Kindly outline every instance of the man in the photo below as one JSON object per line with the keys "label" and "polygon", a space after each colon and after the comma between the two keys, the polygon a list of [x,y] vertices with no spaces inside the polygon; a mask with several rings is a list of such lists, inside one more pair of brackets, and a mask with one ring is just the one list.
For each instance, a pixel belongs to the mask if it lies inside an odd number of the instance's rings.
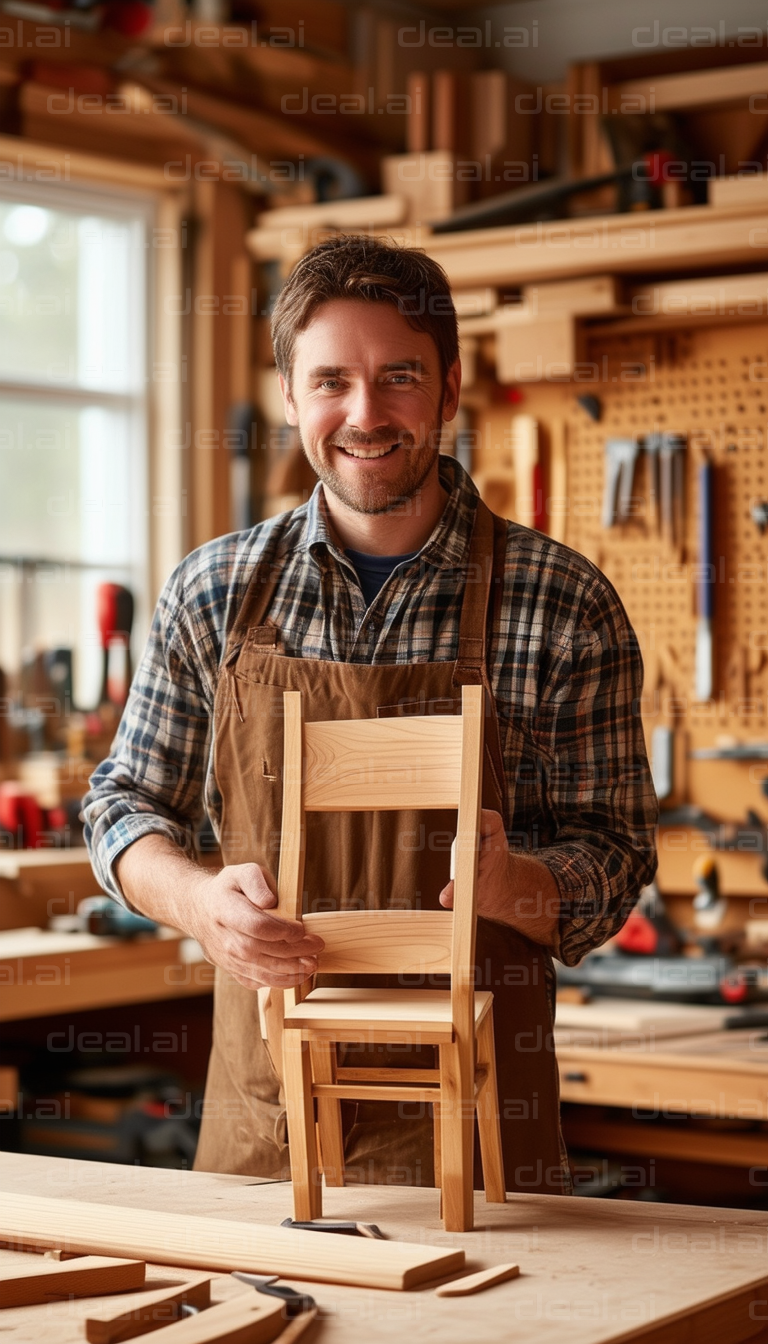
{"label": "man", "polygon": [[[493,988],[503,1145],[508,1189],[567,1190],[552,1040],[554,955],[571,965],[617,930],[655,869],[653,838],[656,810],[638,711],[642,671],[635,638],[614,589],[588,561],[544,535],[492,517],[458,463],[439,453],[441,427],[456,414],[460,387],[457,322],[445,274],[423,253],[349,236],[322,243],[298,264],[276,302],[272,337],[285,410],[320,481],[308,504],[243,532],[210,542],[186,558],[165,586],[111,757],[95,771],[85,806],[88,845],[104,887],[142,912],[194,935],[217,970],[213,1050],[197,1164],[206,1169],[285,1175],[288,1167],[280,1082],[260,1036],[256,989],[297,985],[315,972],[321,941],[273,914],[280,816],[281,711],[283,688],[301,689],[309,718],[455,711],[467,681],[487,686],[486,752],[478,897],[477,987]],[[450,906],[450,815],[393,813],[308,820],[305,909],[387,905]],[[367,1103],[345,1113],[347,1163],[356,1179],[429,1184],[432,1179],[430,1118]],[[188,851],[205,805],[221,843],[224,865],[218,873],[200,870]]]}

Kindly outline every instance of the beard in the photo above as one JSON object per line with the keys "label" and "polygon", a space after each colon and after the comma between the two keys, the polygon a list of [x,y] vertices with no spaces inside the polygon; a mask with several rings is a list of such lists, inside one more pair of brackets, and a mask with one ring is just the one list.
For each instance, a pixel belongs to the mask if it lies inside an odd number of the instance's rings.
{"label": "beard", "polygon": [[[302,438],[302,447],[310,464],[324,486],[342,503],[355,512],[369,515],[390,512],[415,498],[434,466],[439,454],[442,420],[442,400],[435,424],[427,430],[418,444],[412,434],[395,425],[387,425],[368,435],[349,427],[339,431],[317,451],[309,452]],[[392,455],[397,460],[390,463],[388,456],[379,460],[386,464],[381,469],[361,467],[358,479],[352,479],[353,473],[335,469],[332,461],[339,449],[364,448],[391,448],[397,444]]]}

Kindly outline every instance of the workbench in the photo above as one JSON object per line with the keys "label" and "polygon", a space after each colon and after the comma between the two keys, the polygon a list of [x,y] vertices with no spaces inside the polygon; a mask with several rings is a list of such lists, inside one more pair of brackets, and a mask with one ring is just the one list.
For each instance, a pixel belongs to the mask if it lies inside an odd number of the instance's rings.
{"label": "workbench", "polygon": [[[626,1120],[599,1122],[593,1114],[583,1120],[568,1114],[564,1125],[569,1148],[712,1163],[726,1166],[762,1168],[768,1185],[768,1032],[765,1027],[746,1030],[705,1030],[670,1036],[652,1032],[611,1036],[611,1032],[574,1027],[579,1015],[569,1004],[569,1027],[554,1030],[562,1101],[582,1106],[622,1108],[630,1112]],[[752,1122],[761,1127],[732,1132],[691,1128],[679,1122],[685,1116],[700,1120]],[[655,1005],[669,1014],[681,1011],[677,1004]],[[718,1018],[717,1010],[692,1010]]]}
{"label": "workbench", "polygon": [[[474,1233],[443,1233],[435,1190],[377,1186],[326,1190],[327,1217],[376,1221],[391,1238],[466,1249],[466,1272],[511,1260],[519,1262],[522,1276],[478,1295],[456,1299],[435,1298],[432,1285],[406,1292],[305,1283],[324,1313],[314,1337],[322,1344],[371,1344],[407,1333],[409,1341],[436,1340],[457,1344],[514,1339],[517,1344],[561,1344],[566,1333],[570,1344],[601,1344],[632,1339],[667,1344],[684,1339],[704,1344],[733,1344],[748,1337],[756,1344],[768,1342],[768,1214],[522,1194],[510,1195],[507,1206],[487,1206],[478,1194]],[[292,1214],[291,1184],[245,1177],[138,1168],[0,1154],[0,1190],[132,1207],[148,1211],[159,1210],[273,1224]],[[82,1341],[82,1320],[93,1306],[93,1298],[4,1311],[0,1326],[9,1344]],[[212,1297],[221,1299],[243,1289],[227,1276],[216,1276]],[[156,1277],[185,1279],[190,1272],[158,1268]]]}

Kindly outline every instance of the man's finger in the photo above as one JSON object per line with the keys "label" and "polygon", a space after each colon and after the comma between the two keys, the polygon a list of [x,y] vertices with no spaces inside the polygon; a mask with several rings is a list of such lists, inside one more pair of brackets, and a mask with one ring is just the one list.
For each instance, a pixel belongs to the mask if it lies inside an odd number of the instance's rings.
{"label": "man's finger", "polygon": [[268,909],[273,908],[277,905],[278,901],[274,880],[270,882],[271,874],[256,864],[238,865],[235,876],[240,889],[247,898],[260,909]]}
{"label": "man's finger", "polygon": [[452,879],[440,893],[439,898],[439,902],[444,908],[453,909],[454,891],[454,883]]}
{"label": "man's finger", "polygon": [[491,809],[482,809],[480,821],[480,834],[484,837],[491,836],[497,832],[504,829],[503,818],[499,812]]}

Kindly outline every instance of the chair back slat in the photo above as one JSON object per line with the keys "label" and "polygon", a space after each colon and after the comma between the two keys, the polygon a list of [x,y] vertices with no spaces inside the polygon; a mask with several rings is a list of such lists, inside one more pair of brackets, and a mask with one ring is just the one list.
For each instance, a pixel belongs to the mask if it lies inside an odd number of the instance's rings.
{"label": "chair back slat", "polygon": [[[307,723],[302,718],[301,692],[284,692],[285,736],[282,837],[278,882],[279,914],[295,920],[302,917],[306,811],[350,811],[458,808],[453,912],[396,910],[318,912],[303,916],[306,929],[323,937],[326,946],[318,964],[321,972],[344,974],[451,974],[452,1017],[458,1037],[474,1038],[474,969],[479,826],[482,788],[484,693],[482,686],[463,686],[461,715],[369,719]],[[291,1007],[310,988],[310,981],[295,991],[286,991],[286,1006]]]}
{"label": "chair back slat", "polygon": [[458,715],[348,720],[336,722],[304,723],[305,766],[303,803],[307,811],[349,811],[453,808],[458,807],[461,775],[462,719]]}
{"label": "chair back slat", "polygon": [[308,932],[322,937],[326,945],[318,960],[320,973],[349,974],[406,974],[410,976],[450,973],[453,919],[449,911],[390,910],[363,910],[313,913],[303,916],[303,923]]}

